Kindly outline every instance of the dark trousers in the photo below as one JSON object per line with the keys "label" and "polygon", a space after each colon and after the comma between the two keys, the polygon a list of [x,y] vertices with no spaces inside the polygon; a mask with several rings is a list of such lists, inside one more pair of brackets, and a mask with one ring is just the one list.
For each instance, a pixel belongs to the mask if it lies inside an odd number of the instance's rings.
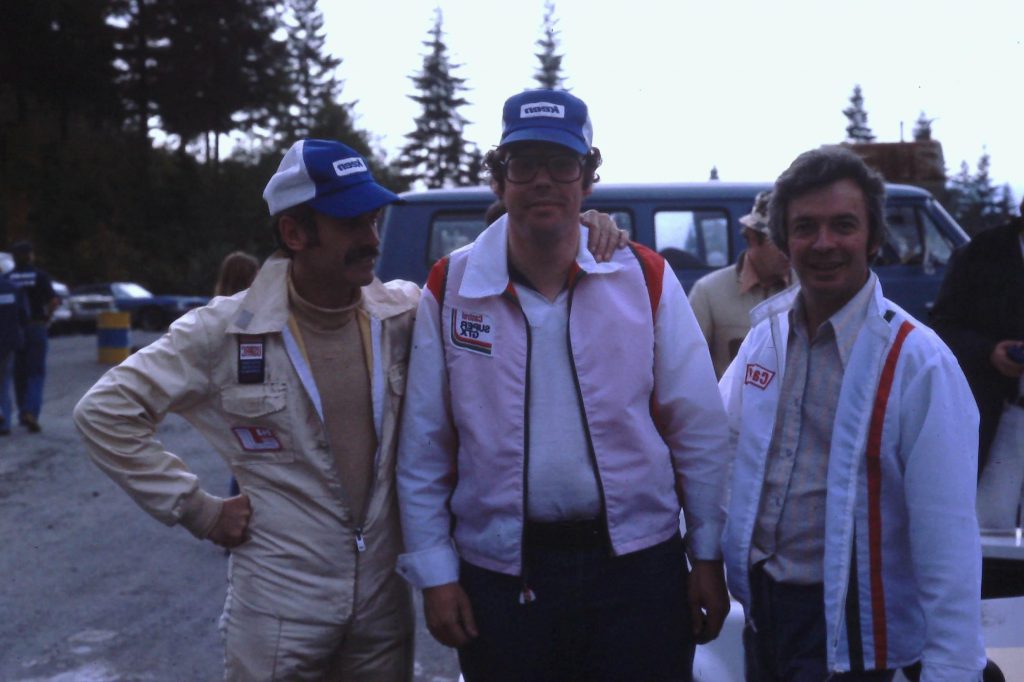
{"label": "dark trousers", "polygon": [[678,536],[657,546],[615,558],[600,540],[591,546],[558,546],[557,542],[531,541],[528,529],[526,546],[526,581],[536,599],[527,603],[519,602],[525,579],[489,571],[462,561],[460,583],[469,595],[480,636],[458,651],[466,682],[585,682],[633,680],[659,682],[691,680],[694,649],[686,598],[687,573],[682,541]]}
{"label": "dark trousers", "polygon": [[[826,627],[822,584],[800,585],[776,582],[764,572],[762,565],[758,564],[751,569],[751,618],[754,626],[744,632],[744,644],[747,649],[747,682],[891,682],[896,670],[884,670],[838,673],[829,673],[827,666]],[[919,665],[904,671],[910,680],[916,680],[919,673]]]}

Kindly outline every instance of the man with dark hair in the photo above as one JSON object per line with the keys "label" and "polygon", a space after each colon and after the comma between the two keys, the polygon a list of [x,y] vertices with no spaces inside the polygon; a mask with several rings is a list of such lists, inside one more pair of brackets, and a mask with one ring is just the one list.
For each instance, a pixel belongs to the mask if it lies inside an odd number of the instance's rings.
{"label": "man with dark hair", "polygon": [[[502,140],[486,159],[494,188],[508,211],[471,243],[433,266],[417,315],[399,454],[398,485],[407,552],[399,558],[399,572],[423,592],[427,625],[437,641],[457,648],[466,680],[690,680],[694,643],[717,637],[728,608],[719,550],[727,439],[709,354],[679,282],[661,257],[638,244],[616,252],[609,263],[597,263],[586,251],[578,212],[595,179],[601,155],[593,146],[586,103],[564,91],[530,90],[509,98],[504,107]],[[679,522],[680,507],[686,512],[686,550],[694,567],[688,578]]]}
{"label": "man with dark hair", "polygon": [[743,238],[747,245],[735,264],[712,272],[698,279],[691,289],[688,297],[711,352],[716,374],[720,378],[736,354],[740,344],[750,328],[749,313],[754,306],[786,288],[793,279],[788,259],[769,237],[768,206],[771,192],[759,192],[750,213],[740,218]]}
{"label": "man with dark hair", "polygon": [[24,341],[20,349],[15,352],[14,363],[14,384],[19,423],[25,426],[33,434],[41,431],[39,419],[42,406],[46,369],[46,357],[48,349],[48,324],[60,301],[53,288],[51,279],[47,273],[34,265],[34,249],[29,241],[21,241],[11,246],[15,267],[7,276],[8,280],[23,292],[29,304],[30,318],[24,330]]}
{"label": "man with dark hair", "polygon": [[753,309],[753,327],[720,383],[736,451],[724,544],[731,593],[743,604],[752,627],[758,681],[891,680],[900,667],[921,680],[978,680],[985,661],[980,622],[980,543],[974,505],[977,413],[966,382],[950,351],[935,334],[886,298],[868,264],[884,241],[884,180],[848,149],[826,147],[801,154],[776,182],[769,210],[773,239],[788,255],[801,284]]}
{"label": "man with dark hair", "polygon": [[[382,283],[373,276],[379,241],[376,224],[379,211],[398,197],[374,181],[362,156],[338,142],[308,139],[293,144],[264,192],[282,250],[267,260],[248,289],[188,313],[172,325],[168,333],[107,373],[80,401],[74,416],[96,464],[160,522],[182,525],[198,537],[232,549],[228,593],[222,620],[227,680],[411,680],[413,661],[410,591],[393,571],[401,544],[393,475],[397,427],[418,287],[410,282]],[[243,493],[224,500],[204,490],[182,461],[164,450],[153,434],[166,413],[177,412],[196,427],[227,462]]]}

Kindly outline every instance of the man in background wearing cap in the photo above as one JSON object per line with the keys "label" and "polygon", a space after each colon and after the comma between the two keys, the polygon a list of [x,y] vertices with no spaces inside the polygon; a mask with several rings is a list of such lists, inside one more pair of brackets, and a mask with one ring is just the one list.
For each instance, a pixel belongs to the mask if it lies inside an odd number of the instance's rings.
{"label": "man in background wearing cap", "polygon": [[790,268],[788,259],[769,237],[767,207],[771,192],[762,192],[757,195],[752,212],[739,219],[747,249],[740,254],[735,265],[722,268],[706,275],[695,282],[689,294],[689,301],[711,351],[716,376],[720,377],[735,356],[743,339],[750,328],[749,312],[754,306],[786,288],[794,278]]}
{"label": "man in background wearing cap", "polygon": [[[190,312],[171,326],[169,333],[108,372],[76,406],[75,419],[88,444],[94,462],[155,518],[169,525],[180,523],[196,536],[232,549],[228,593],[222,620],[228,680],[409,680],[413,666],[411,598],[393,566],[401,544],[393,475],[397,424],[418,287],[408,282],[382,283],[373,276],[379,242],[376,224],[379,211],[398,197],[374,181],[363,158],[341,143],[305,139],[292,146],[264,191],[280,250],[266,261],[249,289]],[[207,492],[176,456],[163,450],[153,433],[166,413],[177,412],[202,433],[228,464],[244,492],[226,500]]]}
{"label": "man in background wearing cap", "polygon": [[[564,91],[529,90],[505,102],[502,143],[486,157],[494,188],[508,210],[470,245],[437,262],[430,275],[417,315],[399,451],[398,487],[407,552],[399,558],[399,572],[423,592],[427,626],[438,641],[457,648],[466,680],[689,680],[695,641],[714,639],[728,610],[719,549],[727,441],[725,420],[708,351],[679,282],[660,256],[639,245],[617,251],[609,263],[596,263],[581,245],[585,232],[578,219],[581,202],[590,192],[601,155],[592,145],[586,104]],[[680,505],[686,511],[686,549],[695,568],[688,578],[679,522]]]}
{"label": "man in background wearing cap", "polygon": [[24,293],[28,301],[30,313],[30,319],[24,330],[24,342],[20,350],[15,352],[14,367],[14,383],[19,422],[34,434],[40,432],[39,418],[43,400],[48,344],[47,328],[52,315],[60,303],[48,274],[34,266],[34,252],[30,242],[24,241],[13,244],[12,251],[15,267],[6,277],[10,282]]}

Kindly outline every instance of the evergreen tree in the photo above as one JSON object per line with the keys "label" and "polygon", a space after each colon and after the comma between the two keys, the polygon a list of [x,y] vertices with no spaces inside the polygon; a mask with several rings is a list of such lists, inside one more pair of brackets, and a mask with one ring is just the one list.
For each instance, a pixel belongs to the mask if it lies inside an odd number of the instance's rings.
{"label": "evergreen tree", "polygon": [[860,85],[854,87],[853,93],[850,98],[850,105],[843,112],[849,122],[846,128],[848,141],[855,143],[869,143],[876,139],[867,123],[868,116],[862,102],[864,102]]}
{"label": "evergreen tree", "polygon": [[[33,119],[36,125],[55,123],[61,141],[68,141],[72,119],[87,116],[94,122],[112,122],[119,116],[113,85],[111,30],[106,21],[109,10],[109,0],[34,0],[30,2],[8,2],[3,4],[3,19],[0,23],[0,95],[13,97],[14,122],[24,124]],[[45,114],[33,117],[33,106]]]}
{"label": "evergreen tree", "polygon": [[1003,184],[1001,195],[998,204],[998,213],[1000,217],[1000,222],[1007,220],[1017,214],[1017,205],[1014,198],[1013,192],[1009,183]]}
{"label": "evergreen tree", "polygon": [[966,161],[962,162],[958,174],[951,179],[947,188],[950,196],[951,212],[956,219],[969,234],[973,235],[998,225],[1005,221],[1012,213],[1012,191],[1007,197],[1008,187],[1001,192],[995,187],[989,174],[990,158],[987,150],[983,150],[976,167],[976,171],[972,174]]}
{"label": "evergreen tree", "polygon": [[280,108],[279,103],[288,98],[286,45],[273,37],[278,28],[277,3],[273,0],[155,0],[167,21],[167,49],[163,59],[155,64],[154,91],[163,130],[181,138],[183,144],[198,139],[202,140],[208,162],[217,163],[219,136],[232,130],[270,124],[271,113]]}
{"label": "evergreen tree", "polygon": [[563,55],[557,53],[560,42],[558,37],[559,33],[556,27],[558,22],[554,17],[555,7],[553,0],[546,0],[543,20],[542,37],[535,42],[540,51],[535,54],[540,63],[534,77],[541,88],[562,90],[566,89],[564,85],[565,78],[561,74],[561,67]]}
{"label": "evergreen tree", "polygon": [[419,94],[408,96],[422,106],[422,112],[415,120],[415,130],[405,136],[408,141],[402,151],[400,164],[411,182],[422,180],[429,189],[479,183],[479,169],[472,147],[463,140],[463,130],[468,121],[459,113],[458,109],[469,102],[459,94],[466,91],[465,80],[451,74],[459,65],[450,64],[447,45],[443,42],[442,14],[439,8],[435,10],[435,22],[429,33],[430,39],[423,43],[427,48],[421,72],[411,78]]}
{"label": "evergreen tree", "polygon": [[[326,49],[323,17],[318,8],[318,0],[288,0],[285,20],[290,73],[292,81],[290,87],[292,97],[288,99],[278,127],[284,149],[297,139],[311,136],[311,132],[320,125],[321,116],[326,108],[333,107],[349,108],[339,104],[343,83],[337,78],[337,70],[343,60],[328,53]],[[334,127],[351,123],[351,115],[345,121],[339,120],[338,111],[331,111],[329,117]]]}
{"label": "evergreen tree", "polygon": [[925,112],[922,110],[915,124],[913,131],[913,137],[916,142],[929,141],[932,139],[932,130],[931,125],[935,119],[927,118]]}

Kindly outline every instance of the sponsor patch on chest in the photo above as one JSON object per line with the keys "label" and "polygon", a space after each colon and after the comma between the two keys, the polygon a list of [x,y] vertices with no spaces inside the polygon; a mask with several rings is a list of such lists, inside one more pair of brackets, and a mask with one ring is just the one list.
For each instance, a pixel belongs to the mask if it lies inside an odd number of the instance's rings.
{"label": "sponsor patch on chest", "polygon": [[752,385],[764,391],[775,376],[775,372],[755,363],[746,364],[746,371],[744,383],[748,385]]}
{"label": "sponsor patch on chest", "polygon": [[492,316],[481,313],[475,313],[463,310],[452,309],[450,333],[451,341],[455,347],[460,348],[488,356],[492,356],[495,331]]}
{"label": "sponsor patch on chest", "polygon": [[238,440],[243,450],[253,452],[280,451],[282,448],[281,443],[271,428],[263,427],[233,427],[232,431]]}

